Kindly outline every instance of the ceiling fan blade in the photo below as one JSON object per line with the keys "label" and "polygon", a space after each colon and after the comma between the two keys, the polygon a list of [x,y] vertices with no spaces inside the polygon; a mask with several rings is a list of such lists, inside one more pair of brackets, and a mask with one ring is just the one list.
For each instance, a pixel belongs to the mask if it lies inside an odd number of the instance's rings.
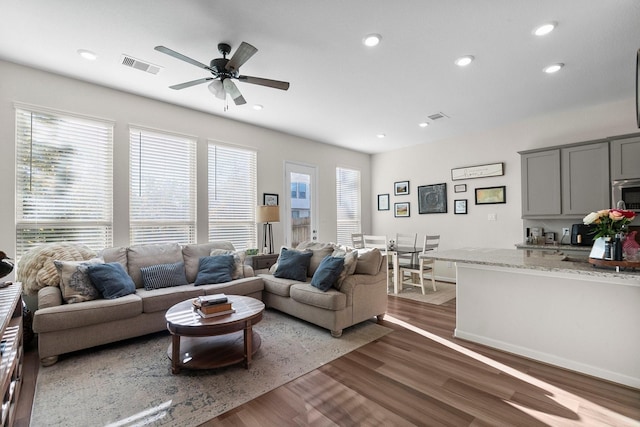
{"label": "ceiling fan blade", "polygon": [[191,64],[196,66],[200,68],[206,69],[210,71],[214,71],[210,67],[200,62],[179,53],[173,50],[163,46],[155,46],[155,50],[166,54],[175,58]]}
{"label": "ceiling fan blade", "polygon": [[238,80],[248,83],[253,84],[284,90],[288,90],[289,86],[290,86],[289,82],[280,81],[250,76],[241,75],[238,76]]}
{"label": "ceiling fan blade", "polygon": [[201,84],[213,79],[213,77],[206,77],[208,78],[203,78],[183,83],[170,86],[171,89],[178,90],[182,89],[196,85]]}
{"label": "ceiling fan blade", "polygon": [[234,101],[236,105],[246,104],[246,100],[245,100],[235,84],[229,78],[223,79],[223,85],[225,90],[231,97]]}
{"label": "ceiling fan blade", "polygon": [[257,49],[253,46],[245,42],[242,42],[229,61],[225,67],[228,71],[233,71],[237,70],[249,59],[257,52]]}

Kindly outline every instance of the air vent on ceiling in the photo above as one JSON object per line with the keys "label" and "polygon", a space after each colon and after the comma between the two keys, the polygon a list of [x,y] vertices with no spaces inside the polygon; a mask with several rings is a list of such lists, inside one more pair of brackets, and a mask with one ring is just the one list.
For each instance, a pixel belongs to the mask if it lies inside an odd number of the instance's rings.
{"label": "air vent on ceiling", "polygon": [[448,118],[448,116],[441,112],[439,112],[428,116],[429,119],[433,121],[444,118]]}
{"label": "air vent on ceiling", "polygon": [[146,62],[137,59],[123,53],[122,60],[122,64],[129,67],[133,68],[153,74],[157,74],[162,69],[159,66]]}

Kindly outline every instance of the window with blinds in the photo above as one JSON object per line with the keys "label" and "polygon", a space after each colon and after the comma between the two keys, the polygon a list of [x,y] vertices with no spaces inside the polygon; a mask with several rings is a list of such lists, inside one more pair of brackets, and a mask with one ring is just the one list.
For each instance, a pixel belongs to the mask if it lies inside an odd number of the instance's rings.
{"label": "window with blinds", "polygon": [[130,245],[169,242],[175,242],[183,244],[194,243],[196,239],[196,140],[188,137],[136,128],[130,128]]}
{"label": "window with blinds", "polygon": [[255,151],[210,143],[208,147],[208,184],[209,240],[222,240],[231,241],[236,249],[241,250],[251,248],[257,248],[257,238],[255,218],[257,183],[257,155]]}
{"label": "window with blinds", "polygon": [[338,167],[336,168],[337,222],[337,243],[351,246],[351,233],[361,233],[361,202],[360,195],[361,191],[360,176],[360,171]]}
{"label": "window with blinds", "polygon": [[113,246],[112,204],[113,170],[112,164],[113,142],[113,123],[61,114],[50,111],[16,108],[16,257],[20,257],[30,249],[43,243],[70,242],[83,244],[95,250]]}

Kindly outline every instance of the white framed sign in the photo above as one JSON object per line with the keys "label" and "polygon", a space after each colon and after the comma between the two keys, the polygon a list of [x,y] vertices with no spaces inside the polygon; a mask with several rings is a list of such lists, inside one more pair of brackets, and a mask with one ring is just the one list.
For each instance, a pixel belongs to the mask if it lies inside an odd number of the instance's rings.
{"label": "white framed sign", "polygon": [[451,175],[453,181],[458,180],[479,178],[504,175],[503,162],[491,164],[465,167],[459,168],[451,169]]}

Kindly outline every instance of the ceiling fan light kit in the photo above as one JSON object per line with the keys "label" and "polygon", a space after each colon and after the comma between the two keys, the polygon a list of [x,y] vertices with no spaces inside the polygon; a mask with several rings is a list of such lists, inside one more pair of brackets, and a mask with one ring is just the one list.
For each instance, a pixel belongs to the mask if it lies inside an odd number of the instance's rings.
{"label": "ceiling fan light kit", "polygon": [[175,58],[209,71],[213,77],[207,77],[170,86],[171,89],[179,90],[211,81],[208,87],[209,91],[218,99],[225,100],[227,94],[231,97],[236,105],[241,105],[246,104],[246,101],[232,79],[252,84],[274,88],[282,90],[288,90],[289,86],[288,82],[274,80],[250,76],[240,75],[239,71],[240,67],[256,53],[258,49],[243,41],[231,58],[227,60],[227,56],[231,51],[231,46],[226,43],[218,43],[218,51],[224,56],[221,58],[215,58],[207,65],[177,52],[164,46],[156,46],[155,50],[166,54]]}

